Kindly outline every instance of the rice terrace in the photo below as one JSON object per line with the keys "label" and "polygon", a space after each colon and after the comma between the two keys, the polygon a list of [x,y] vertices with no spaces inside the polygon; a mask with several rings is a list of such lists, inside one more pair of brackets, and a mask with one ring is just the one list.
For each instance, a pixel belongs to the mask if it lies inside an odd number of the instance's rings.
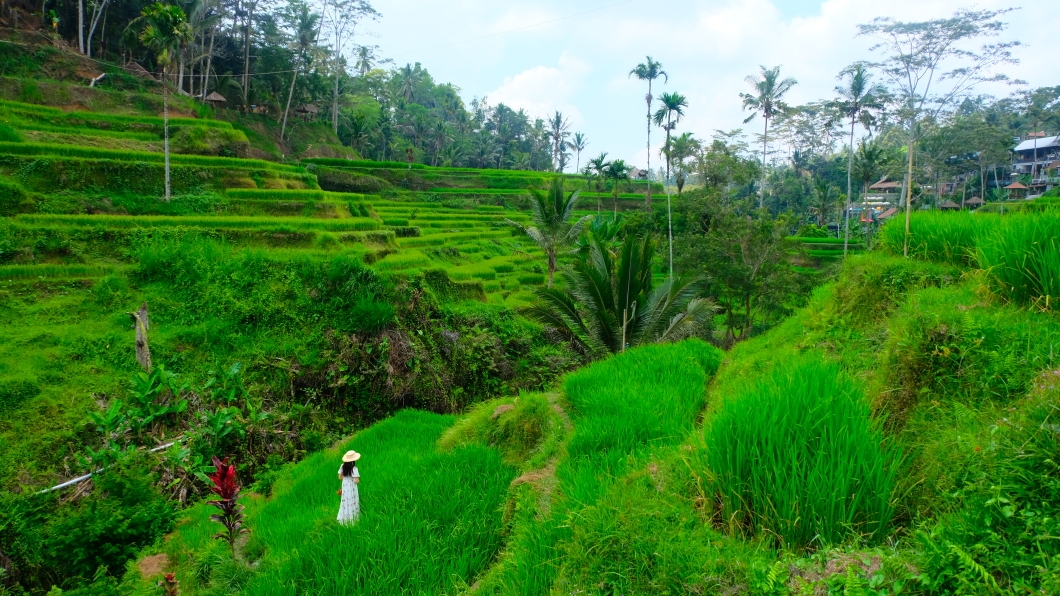
{"label": "rice terrace", "polygon": [[1060,595],[1060,88],[1053,49],[1060,16],[1048,0],[961,2],[954,0],[679,0],[663,7],[636,0],[428,3],[405,0],[7,0],[0,4],[0,596],[415,595]]}

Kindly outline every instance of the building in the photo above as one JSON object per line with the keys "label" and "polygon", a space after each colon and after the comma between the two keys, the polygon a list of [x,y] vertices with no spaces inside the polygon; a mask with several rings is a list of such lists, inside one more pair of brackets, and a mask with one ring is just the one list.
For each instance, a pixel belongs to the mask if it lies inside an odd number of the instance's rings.
{"label": "building", "polygon": [[1060,179],[1049,175],[1049,166],[1060,159],[1060,135],[1047,137],[1043,131],[1029,134],[1013,150],[1013,169],[1012,176],[1017,179],[1023,176],[1030,176],[1029,195],[1036,195],[1040,194],[1060,183]]}

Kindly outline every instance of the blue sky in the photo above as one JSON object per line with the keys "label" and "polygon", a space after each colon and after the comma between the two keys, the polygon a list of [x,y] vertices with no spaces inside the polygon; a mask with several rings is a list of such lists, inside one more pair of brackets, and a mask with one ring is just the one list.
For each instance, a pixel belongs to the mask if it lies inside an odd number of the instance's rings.
{"label": "blue sky", "polygon": [[[1028,44],[1018,53],[1021,63],[1006,72],[1035,86],[1060,84],[1052,39],[1060,28],[1057,0],[980,0],[974,5],[945,0],[673,0],[663,3],[646,0],[451,0],[443,3],[418,0],[375,0],[375,6],[384,16],[377,22],[362,26],[359,43],[379,44],[382,54],[400,64],[420,62],[440,81],[456,84],[467,102],[476,96],[527,110],[531,115],[545,117],[559,108],[572,119],[573,129],[589,136],[588,156],[604,151],[643,167],[646,160],[644,105],[645,85],[626,76],[647,54],[661,62],[671,78],[653,94],[676,90],[689,97],[688,115],[678,128],[708,139],[715,129],[743,128],[739,93],[747,88],[744,78],[762,66],[782,65],[783,73],[800,81],[789,96],[793,104],[832,97],[838,71],[853,61],[872,58],[870,40],[855,37],[856,25],[882,15],[913,21],[944,16],[965,5],[979,8],[1022,7],[1007,18],[1011,26],[1006,36]],[[652,163],[657,164],[661,130],[652,130]],[[1007,94],[1012,88],[998,87],[982,90],[997,95]],[[746,127],[758,131],[761,124],[757,120]]]}

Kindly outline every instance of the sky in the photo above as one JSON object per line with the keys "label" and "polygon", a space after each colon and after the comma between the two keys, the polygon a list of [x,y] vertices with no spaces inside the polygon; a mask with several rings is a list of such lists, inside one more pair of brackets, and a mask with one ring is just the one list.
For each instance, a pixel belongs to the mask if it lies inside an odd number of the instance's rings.
{"label": "sky", "polygon": [[[856,25],[884,15],[908,22],[944,17],[963,7],[978,9],[1020,7],[1004,17],[1010,27],[1001,37],[1025,44],[1015,52],[1021,63],[1003,68],[1010,77],[1027,81],[1030,87],[1060,85],[1054,42],[1060,23],[1057,0],[980,0],[968,3],[943,0],[673,0],[663,3],[647,0],[452,0],[443,3],[419,0],[373,0],[382,18],[360,26],[358,43],[379,45],[380,54],[398,65],[420,62],[438,82],[456,84],[467,103],[475,96],[525,110],[533,117],[547,117],[560,110],[570,119],[573,132],[583,132],[590,140],[581,161],[603,152],[643,168],[647,160],[645,83],[627,75],[647,55],[662,63],[669,80],[652,88],[654,97],[674,90],[687,96],[689,106],[675,133],[688,132],[708,140],[716,129],[760,132],[762,121],[757,118],[745,126],[739,93],[749,90],[745,77],[759,72],[759,66],[781,66],[782,74],[798,80],[787,99],[793,105],[834,97],[838,72],[854,61],[874,59],[873,39],[856,36]],[[652,167],[658,166],[663,131],[652,127]],[[981,91],[1003,97],[1017,88],[995,84]]]}

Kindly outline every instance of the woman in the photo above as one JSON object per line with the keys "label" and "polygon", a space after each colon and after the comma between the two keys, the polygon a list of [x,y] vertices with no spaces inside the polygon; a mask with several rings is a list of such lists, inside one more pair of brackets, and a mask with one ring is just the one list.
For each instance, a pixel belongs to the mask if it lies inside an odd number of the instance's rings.
{"label": "woman", "polygon": [[359,474],[356,463],[362,455],[350,449],[342,458],[343,462],[339,469],[338,476],[341,482],[341,501],[337,519],[340,524],[351,525],[359,519],[360,510],[358,486],[359,480]]}

